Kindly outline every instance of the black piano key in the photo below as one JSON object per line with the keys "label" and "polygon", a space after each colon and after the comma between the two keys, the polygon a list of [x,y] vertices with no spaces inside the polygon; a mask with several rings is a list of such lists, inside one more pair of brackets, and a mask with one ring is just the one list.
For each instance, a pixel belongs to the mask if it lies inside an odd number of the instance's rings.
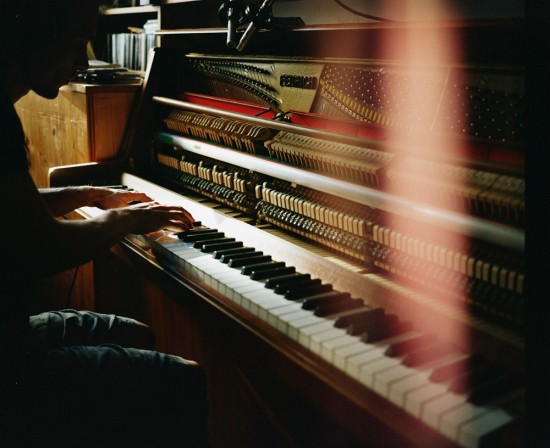
{"label": "black piano key", "polygon": [[460,394],[464,394],[470,391],[480,387],[487,382],[499,377],[502,375],[502,370],[491,364],[486,364],[486,365],[468,372],[452,380],[448,388],[449,391]]}
{"label": "black piano key", "polygon": [[281,267],[273,269],[274,268],[265,269],[254,271],[249,275],[252,280],[262,280],[280,276],[295,273],[295,267],[291,266]]}
{"label": "black piano key", "polygon": [[384,312],[371,317],[354,320],[347,327],[347,333],[353,335],[358,335],[369,334],[373,337],[382,333],[386,333],[398,322],[397,316],[393,315],[385,315]]}
{"label": "black piano key", "polygon": [[[196,248],[201,249],[204,244],[211,243],[215,244],[224,242],[235,241],[235,238],[228,238],[220,237],[214,234],[205,234],[202,239],[195,241],[193,247]],[[215,235],[214,237],[210,238],[210,235]]]}
{"label": "black piano key", "polygon": [[222,256],[230,254],[235,254],[246,253],[255,252],[255,248],[251,247],[238,247],[238,248],[219,250],[215,251],[214,254],[214,258],[219,259],[221,259]]}
{"label": "black piano key", "polygon": [[387,315],[387,322],[382,326],[376,328],[362,335],[361,340],[366,343],[374,343],[387,338],[393,337],[406,332],[411,331],[413,327],[411,322],[407,322],[401,321],[396,316],[392,315]]}
{"label": "black piano key", "polygon": [[195,232],[192,231],[185,235],[178,235],[178,238],[186,242],[195,242],[201,240],[220,238],[225,237],[223,232],[211,231],[199,232],[195,231]]}
{"label": "black piano key", "polygon": [[280,286],[296,282],[299,282],[311,279],[310,274],[301,274],[298,273],[294,274],[290,274],[268,279],[265,284],[266,288],[274,289]]}
{"label": "black piano key", "polygon": [[211,233],[218,232],[218,229],[213,228],[199,227],[194,227],[194,228],[180,232],[179,231],[176,235],[181,236],[198,234],[205,233]]}
{"label": "black piano key", "polygon": [[[363,335],[369,335],[373,338],[375,338],[382,333],[386,331],[385,327],[389,324],[388,319],[396,318],[396,316],[381,316],[377,319],[373,319],[369,322],[364,323],[360,322],[352,324],[347,327],[347,333],[354,336]],[[366,336],[363,342],[367,342]]]}
{"label": "black piano key", "polygon": [[219,230],[210,228],[194,227],[194,228],[184,231],[176,233],[174,234],[179,237],[178,238],[182,239],[187,236],[218,232],[218,231]]}
{"label": "black piano key", "polygon": [[227,238],[228,242],[217,241],[219,242],[213,242],[203,245],[201,249],[202,252],[209,253],[214,252],[218,250],[242,247],[243,243],[240,241],[230,241],[235,239],[233,238]]}
{"label": "black piano key", "polygon": [[351,300],[336,301],[318,306],[314,311],[314,315],[319,317],[323,317],[342,312],[347,311],[354,309],[358,309],[365,306],[363,299],[349,299]]}
{"label": "black piano key", "polygon": [[240,267],[271,261],[271,255],[257,255],[259,256],[241,258],[237,259],[232,259],[228,264],[229,267],[236,268],[242,268]]}
{"label": "black piano key", "polygon": [[220,261],[223,263],[228,264],[231,260],[238,259],[255,257],[260,256],[264,256],[263,251],[251,251],[253,252],[248,252],[233,254],[228,254],[221,256]]}
{"label": "black piano key", "polygon": [[383,314],[377,319],[372,319],[371,322],[364,324],[362,322],[354,323],[347,327],[347,333],[353,335],[366,335],[362,342],[371,342],[376,339],[377,340],[381,339],[381,335],[390,334],[390,328],[394,328],[398,321],[397,316],[393,315],[387,315]]}
{"label": "black piano key", "polygon": [[360,313],[349,315],[339,317],[335,322],[334,326],[338,328],[346,328],[352,325],[362,325],[366,327],[373,324],[377,320],[384,316],[385,312],[383,308],[366,308]]}
{"label": "black piano key", "polygon": [[242,267],[241,274],[246,275],[250,275],[254,272],[259,272],[263,270],[267,270],[279,268],[285,268],[285,262],[278,261],[274,261],[270,260],[271,261],[262,262],[253,264]]}
{"label": "black piano key", "polygon": [[321,279],[302,279],[304,280],[290,282],[277,285],[274,290],[276,294],[285,294],[290,291],[307,287],[317,286],[321,284]]}
{"label": "black piano key", "polygon": [[334,303],[344,301],[348,301],[351,299],[351,295],[348,293],[344,293],[336,291],[327,292],[306,298],[302,304],[302,308],[306,310],[313,310],[322,305],[333,302]]}
{"label": "black piano key", "polygon": [[322,284],[318,285],[307,286],[303,288],[294,289],[290,290],[285,293],[284,297],[289,300],[296,300],[303,299],[307,297],[332,290],[332,284]]}
{"label": "black piano key", "polygon": [[202,226],[202,222],[200,221],[196,221],[192,223],[193,227],[200,227]]}
{"label": "black piano key", "polygon": [[387,348],[384,355],[391,357],[399,357],[420,348],[436,342],[435,336],[431,334],[424,334],[419,336],[399,342],[394,343]]}
{"label": "black piano key", "polygon": [[501,376],[492,379],[472,390],[467,398],[469,402],[475,405],[486,405],[504,395],[520,387],[522,383],[520,378],[504,372]]}
{"label": "black piano key", "polygon": [[447,354],[452,352],[452,350],[448,345],[439,343],[435,343],[414,351],[405,356],[403,360],[403,365],[410,367],[417,367],[427,363],[435,360]]}
{"label": "black piano key", "polygon": [[431,381],[439,383],[450,381],[452,379],[462,375],[477,368],[479,368],[486,364],[486,362],[480,354],[475,354],[434,369],[429,378]]}

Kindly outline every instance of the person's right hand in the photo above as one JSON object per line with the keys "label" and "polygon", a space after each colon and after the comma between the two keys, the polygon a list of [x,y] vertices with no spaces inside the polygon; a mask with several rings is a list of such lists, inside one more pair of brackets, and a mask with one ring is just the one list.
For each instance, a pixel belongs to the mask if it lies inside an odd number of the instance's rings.
{"label": "person's right hand", "polygon": [[107,213],[120,215],[124,219],[128,219],[130,222],[128,233],[143,234],[165,229],[174,232],[180,232],[191,229],[195,220],[191,214],[185,209],[179,206],[174,206],[162,205],[155,202],[144,202],[121,208],[108,210]]}

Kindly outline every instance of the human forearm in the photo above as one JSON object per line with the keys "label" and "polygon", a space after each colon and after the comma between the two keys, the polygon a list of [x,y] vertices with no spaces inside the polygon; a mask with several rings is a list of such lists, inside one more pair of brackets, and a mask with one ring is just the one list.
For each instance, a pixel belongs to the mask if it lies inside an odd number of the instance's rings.
{"label": "human forearm", "polygon": [[81,207],[88,206],[94,206],[105,209],[122,207],[128,205],[129,202],[148,202],[152,200],[145,195],[140,193],[123,190],[117,190],[105,187],[85,186],[71,186],[73,187],[51,188],[39,189],[40,194],[52,214],[57,217],[61,216]]}
{"label": "human forearm", "polygon": [[52,214],[58,217],[84,206],[91,206],[98,191],[95,187],[83,186],[74,186],[76,187],[50,188],[39,189],[40,194]]}
{"label": "human forearm", "polygon": [[110,211],[97,218],[86,220],[61,220],[43,224],[39,232],[23,232],[15,234],[13,238],[18,240],[16,252],[12,258],[15,263],[21,265],[29,274],[40,277],[52,275],[82,264],[91,260],[107,250],[128,234],[133,226],[132,219],[116,211]]}
{"label": "human forearm", "polygon": [[141,234],[164,228],[173,231],[181,231],[190,227],[194,218],[180,207],[171,207],[154,204],[140,204],[130,207],[108,210],[93,219],[85,220],[47,220],[35,229],[31,230],[32,225],[26,229],[21,228],[12,233],[11,242],[16,251],[9,256],[31,274],[41,276],[54,274],[89,261],[112,246],[129,233]]}
{"label": "human forearm", "polygon": [[[147,196],[133,192],[120,192],[116,190],[103,189],[102,194],[93,198],[82,193],[88,188],[93,192],[101,191],[92,187],[71,187],[67,189],[50,189],[39,195],[29,174],[25,172],[8,176],[0,177],[0,190],[13,191],[3,199],[5,208],[8,211],[0,222],[0,245],[4,255],[23,271],[36,275],[46,275],[58,272],[89,260],[102,251],[107,249],[128,233],[142,234],[162,229],[166,229],[176,232],[190,228],[194,219],[186,210],[178,206],[165,206],[152,202]],[[90,220],[56,220],[52,215],[52,211],[46,207],[49,202],[57,213],[63,209],[67,210],[84,205],[95,205],[107,209],[121,203],[124,207],[113,208]],[[135,201],[139,203],[132,205],[127,204]],[[43,196],[49,198],[47,203]]]}

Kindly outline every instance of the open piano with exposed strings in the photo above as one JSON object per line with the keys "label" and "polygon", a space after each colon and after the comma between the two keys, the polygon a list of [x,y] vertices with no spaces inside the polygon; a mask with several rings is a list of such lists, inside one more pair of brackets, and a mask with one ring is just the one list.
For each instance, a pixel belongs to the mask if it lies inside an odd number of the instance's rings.
{"label": "open piano with exposed strings", "polygon": [[[53,169],[50,176],[51,185],[86,183],[109,185],[118,183],[146,193],[159,202],[184,205],[200,222],[194,230],[180,234],[130,235],[121,243],[131,262],[147,266],[139,271],[164,288],[189,314],[206,353],[192,352],[205,367],[211,383],[213,445],[238,446],[522,446],[525,377],[524,160],[524,76],[521,57],[522,25],[514,22],[446,23],[306,27],[259,32],[242,55],[224,46],[225,30],[161,30],[162,46],[155,51],[119,157],[111,162]],[[411,60],[403,50],[420,35],[425,39],[452,39],[459,49]],[[247,405],[262,429],[243,426],[235,396],[227,389],[247,389]],[[101,211],[85,208],[81,213],[89,217]]]}

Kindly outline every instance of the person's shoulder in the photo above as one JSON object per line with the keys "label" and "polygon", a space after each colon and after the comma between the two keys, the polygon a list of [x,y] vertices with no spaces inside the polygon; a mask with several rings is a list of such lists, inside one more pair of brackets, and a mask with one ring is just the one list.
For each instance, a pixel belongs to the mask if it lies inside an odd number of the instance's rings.
{"label": "person's shoulder", "polygon": [[0,115],[4,122],[4,119],[8,120],[7,124],[13,125],[13,120],[20,121],[17,114],[13,103],[11,99],[4,91],[0,91]]}
{"label": "person's shoulder", "polygon": [[21,122],[14,105],[10,99],[6,97],[3,93],[0,97],[0,126],[2,129],[2,133],[6,138],[7,136],[19,140],[24,138]]}
{"label": "person's shoulder", "polygon": [[2,136],[3,144],[3,150],[1,154],[3,162],[0,166],[0,174],[10,173],[28,170],[28,162],[25,141],[25,137],[21,122],[11,99],[4,92],[0,92],[0,132]]}

